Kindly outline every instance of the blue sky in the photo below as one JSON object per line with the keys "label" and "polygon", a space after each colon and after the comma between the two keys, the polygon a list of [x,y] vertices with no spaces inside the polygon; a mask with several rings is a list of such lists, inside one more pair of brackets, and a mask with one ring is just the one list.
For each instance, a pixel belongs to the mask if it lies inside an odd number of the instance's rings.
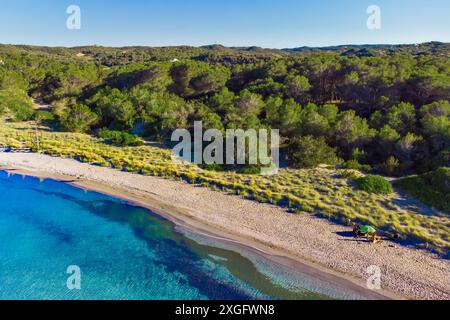
{"label": "blue sky", "polygon": [[[0,43],[49,45],[54,46],[72,46],[94,44],[113,46],[140,45],[158,46],[173,45],[202,45],[218,43],[230,46],[258,46],[276,48],[346,44],[389,43],[415,43],[435,40],[439,41],[450,42],[450,0],[244,0],[88,0],[3,0],[0,7]],[[82,30],[67,30],[66,25],[67,15],[66,10],[70,4],[78,5],[81,9]],[[373,3],[381,8],[382,26],[381,30],[369,30],[366,26],[367,15],[366,8]]]}

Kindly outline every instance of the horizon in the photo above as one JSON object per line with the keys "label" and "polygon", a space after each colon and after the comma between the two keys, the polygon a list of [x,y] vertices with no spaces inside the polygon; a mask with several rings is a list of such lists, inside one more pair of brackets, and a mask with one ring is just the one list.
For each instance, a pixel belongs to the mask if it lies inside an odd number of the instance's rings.
{"label": "horizon", "polygon": [[137,44],[133,45],[119,46],[110,46],[98,44],[88,44],[73,46],[69,46],[57,45],[53,46],[49,45],[32,44],[18,43],[0,43],[0,45],[13,46],[27,46],[31,47],[54,48],[54,49],[59,48],[73,49],[87,47],[112,48],[112,49],[133,48],[175,48],[180,47],[203,48],[211,46],[221,46],[225,48],[239,50],[239,49],[258,48],[266,50],[290,50],[300,48],[305,48],[318,49],[338,47],[347,47],[356,46],[360,47],[369,46],[408,46],[429,44],[433,43],[446,44],[450,44],[450,41],[446,42],[434,40],[415,43],[348,43],[319,46],[313,46],[301,45],[293,47],[276,48],[255,46],[256,45],[234,46],[227,46],[219,43],[211,44],[198,45],[178,44],[161,46],[141,45]]}
{"label": "horizon", "polygon": [[[309,1],[285,0],[279,1],[261,0],[256,2],[252,0],[244,1],[231,0],[226,3],[209,2],[205,0],[194,0],[186,3],[181,0],[175,0],[169,4],[161,0],[144,1],[136,0],[126,3],[116,0],[109,1],[107,5],[99,1],[76,0],[58,2],[51,0],[43,0],[38,3],[28,0],[17,0],[3,5],[0,15],[0,28],[9,32],[0,34],[0,43],[55,47],[78,47],[90,43],[106,47],[129,47],[133,46],[154,47],[185,46],[197,47],[218,44],[228,47],[258,47],[270,49],[296,48],[302,46],[315,48],[362,43],[366,45],[389,44],[393,45],[422,43],[434,41],[450,43],[450,23],[445,14],[450,11],[450,3],[445,0],[434,0],[432,6],[419,0],[399,0],[394,2],[386,0],[333,2],[328,0]],[[66,23],[72,11],[68,10],[73,4],[80,8],[80,29],[68,29]],[[369,29],[367,23],[371,15],[368,11],[371,5],[376,5],[380,10],[379,28]]]}

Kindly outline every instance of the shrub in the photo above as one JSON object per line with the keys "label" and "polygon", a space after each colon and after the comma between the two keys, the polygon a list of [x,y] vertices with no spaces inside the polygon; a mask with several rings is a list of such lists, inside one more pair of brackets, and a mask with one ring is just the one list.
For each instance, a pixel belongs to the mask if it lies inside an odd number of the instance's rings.
{"label": "shrub", "polygon": [[358,188],[369,193],[385,194],[389,194],[393,192],[392,186],[388,180],[380,176],[368,175],[367,176],[359,178],[355,180],[357,184]]}
{"label": "shrub", "polygon": [[352,169],[346,169],[348,170],[343,170],[340,172],[340,176],[345,179],[356,179],[362,177],[363,175],[360,171]]}
{"label": "shrub", "polygon": [[51,112],[44,110],[38,110],[34,115],[34,119],[39,122],[46,123],[52,122],[54,120],[54,116]]}
{"label": "shrub", "polygon": [[24,121],[31,120],[33,117],[35,112],[30,103],[29,98],[23,96],[14,92],[0,92],[0,108],[4,114],[8,109],[11,113],[11,119],[14,121]]}
{"label": "shrub", "polygon": [[75,104],[73,107],[65,111],[61,119],[61,124],[63,128],[68,131],[79,132],[85,132],[89,129],[91,125],[95,124],[98,120],[98,116],[94,113],[85,105]]}
{"label": "shrub", "polygon": [[205,164],[207,163],[201,165],[202,168],[209,171],[219,171],[217,172],[225,171],[227,170],[226,166],[221,164]]}
{"label": "shrub", "polygon": [[252,175],[256,174],[260,174],[261,172],[261,168],[257,166],[244,166],[242,167],[238,167],[236,171],[237,173],[244,174]]}
{"label": "shrub", "polygon": [[400,163],[399,162],[395,157],[391,156],[386,161],[386,162],[381,165],[380,168],[384,174],[391,176],[394,176],[398,174],[399,172]]}
{"label": "shrub", "polygon": [[327,164],[334,165],[339,163],[339,159],[336,155],[336,149],[329,146],[328,145],[323,137],[317,138],[310,136],[303,137],[296,137],[291,140],[288,150],[288,159],[291,165],[298,168],[300,167],[311,168],[318,166],[320,164]]}
{"label": "shrub", "polygon": [[101,129],[98,134],[99,137],[113,144],[121,146],[140,146],[144,144],[144,143],[141,138],[135,135],[126,132],[120,131],[116,131],[105,129]]}
{"label": "shrub", "polygon": [[353,160],[346,161],[342,166],[343,168],[353,170],[357,170],[365,172],[369,172],[372,169],[370,165],[362,164],[361,164],[356,160],[353,159]]}
{"label": "shrub", "polygon": [[406,177],[399,179],[394,183],[396,187],[398,187],[416,197],[420,200],[438,209],[450,212],[450,168],[440,168],[440,169],[421,175],[417,175]]}
{"label": "shrub", "polygon": [[9,106],[9,109],[12,111],[14,115],[13,120],[16,121],[26,121],[32,119],[34,115],[34,110],[27,104],[18,102],[18,103]]}

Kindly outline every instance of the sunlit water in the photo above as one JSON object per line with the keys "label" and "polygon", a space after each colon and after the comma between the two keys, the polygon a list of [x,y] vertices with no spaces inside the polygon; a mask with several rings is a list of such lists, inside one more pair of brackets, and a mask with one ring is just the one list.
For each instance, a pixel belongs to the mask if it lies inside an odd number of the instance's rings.
{"label": "sunlit water", "polygon": [[[129,204],[125,201],[91,191],[85,191],[67,184],[48,179],[41,181],[35,178],[12,175],[0,171],[0,299],[281,299],[359,298],[357,295],[314,278],[282,267],[255,253],[198,235],[180,230],[174,224],[146,209]],[[81,273],[81,289],[68,289],[67,284],[67,268],[71,265],[79,266]]]}

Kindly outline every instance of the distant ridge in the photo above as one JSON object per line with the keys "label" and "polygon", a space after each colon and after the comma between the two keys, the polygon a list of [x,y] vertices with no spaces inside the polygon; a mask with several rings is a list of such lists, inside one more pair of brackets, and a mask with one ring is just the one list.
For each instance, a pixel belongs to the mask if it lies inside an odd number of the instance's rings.
{"label": "distant ridge", "polygon": [[141,61],[148,60],[170,61],[184,59],[191,59],[216,63],[256,63],[257,61],[288,56],[305,55],[316,53],[331,53],[343,56],[376,57],[398,54],[407,54],[415,56],[421,56],[430,55],[450,58],[450,43],[433,41],[419,44],[353,44],[319,47],[304,46],[293,48],[276,49],[264,48],[256,46],[242,47],[227,47],[220,44],[214,44],[197,47],[185,45],[158,47],[141,46],[107,47],[96,45],[92,45],[73,47],[52,47],[28,45],[16,45],[0,44],[0,50],[19,49],[26,51],[36,51],[42,54],[55,54],[59,56],[99,59],[100,56],[114,56],[123,63],[137,59]]}

